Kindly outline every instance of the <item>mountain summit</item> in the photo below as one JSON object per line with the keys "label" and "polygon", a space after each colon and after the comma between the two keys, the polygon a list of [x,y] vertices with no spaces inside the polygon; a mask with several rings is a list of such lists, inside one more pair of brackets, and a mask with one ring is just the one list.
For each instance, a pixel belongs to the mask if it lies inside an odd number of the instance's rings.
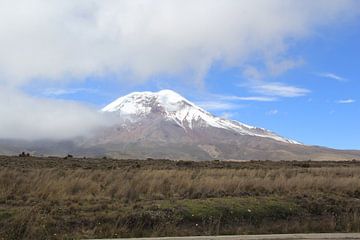
{"label": "mountain summit", "polygon": [[172,90],[162,90],[158,92],[135,92],[119,98],[102,109],[103,112],[109,112],[118,114],[120,120],[132,123],[138,122],[152,115],[158,115],[166,121],[174,123],[180,127],[186,132],[201,128],[205,130],[211,128],[216,128],[231,132],[235,134],[254,136],[269,138],[282,142],[295,144],[299,144],[298,142],[284,138],[267,130],[247,125],[237,121],[233,121],[217,117],[197,106]]}

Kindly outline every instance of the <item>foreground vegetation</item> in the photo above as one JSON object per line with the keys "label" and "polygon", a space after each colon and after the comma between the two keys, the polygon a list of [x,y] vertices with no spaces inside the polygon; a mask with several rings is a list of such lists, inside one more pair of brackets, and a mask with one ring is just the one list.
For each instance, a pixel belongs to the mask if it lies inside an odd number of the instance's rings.
{"label": "foreground vegetation", "polygon": [[0,239],[56,239],[122,237],[193,235],[314,232],[360,232],[360,162],[261,162],[257,161],[245,162],[197,162],[158,160],[131,160],[58,158],[10,157],[0,156]]}

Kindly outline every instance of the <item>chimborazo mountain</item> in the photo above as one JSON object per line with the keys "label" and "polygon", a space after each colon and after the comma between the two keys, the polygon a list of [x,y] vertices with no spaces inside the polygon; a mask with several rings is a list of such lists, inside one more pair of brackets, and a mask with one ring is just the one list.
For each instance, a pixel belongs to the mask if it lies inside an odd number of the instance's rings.
{"label": "chimborazo mountain", "polygon": [[102,109],[102,113],[110,115],[117,120],[114,125],[96,130],[91,137],[85,137],[59,142],[44,141],[30,142],[18,142],[0,141],[0,147],[7,149],[8,153],[22,148],[35,154],[58,155],[69,153],[75,155],[100,156],[104,155],[117,158],[156,158],[202,160],[217,159],[228,160],[345,160],[360,159],[360,151],[354,151],[338,150],[321,147],[304,145],[294,140],[285,138],[265,129],[251,126],[239,122],[217,117],[197,106],[172,90],[163,90],[158,92],[135,92],[119,98]]}

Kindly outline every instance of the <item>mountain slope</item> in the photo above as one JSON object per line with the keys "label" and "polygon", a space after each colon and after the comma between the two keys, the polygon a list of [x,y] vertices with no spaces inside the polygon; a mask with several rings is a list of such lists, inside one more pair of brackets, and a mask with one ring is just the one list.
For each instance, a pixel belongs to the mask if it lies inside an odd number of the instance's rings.
{"label": "mountain slope", "polygon": [[79,145],[85,148],[98,147],[103,148],[107,154],[116,157],[128,156],[142,158],[151,157],[155,158],[188,159],[202,160],[209,159],[224,159],[247,160],[253,159],[266,160],[306,160],[310,159],[319,160],[332,160],[351,159],[360,157],[360,153],[334,150],[330,149],[303,145],[293,140],[287,139],[262,128],[253,127],[242,123],[217,117],[202,109],[171,90],[163,90],[158,92],[136,92],[119,98],[102,109],[105,113],[115,115],[118,119],[118,123],[112,127],[99,131],[94,138],[83,141]]}
{"label": "mountain slope", "polygon": [[296,141],[286,139],[267,130],[250,126],[236,121],[232,121],[217,117],[216,117],[187,100],[175,92],[170,90],[163,90],[158,92],[135,92],[120,98],[111,103],[102,109],[103,112],[108,112],[117,113],[121,119],[132,123],[141,121],[143,119],[153,114],[161,116],[164,120],[173,122],[184,129],[185,132],[200,128],[215,128],[227,130],[242,135],[265,137],[273,139],[282,142],[298,144]]}

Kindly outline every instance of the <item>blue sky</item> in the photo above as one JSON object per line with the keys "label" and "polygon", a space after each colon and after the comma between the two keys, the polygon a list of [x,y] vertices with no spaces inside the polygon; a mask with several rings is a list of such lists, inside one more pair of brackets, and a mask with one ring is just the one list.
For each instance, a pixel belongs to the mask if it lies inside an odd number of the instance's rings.
{"label": "blue sky", "polygon": [[[215,1],[209,1],[204,10],[192,14],[189,9],[199,10],[203,1],[195,1],[193,5],[175,1],[169,4],[164,1],[144,9],[149,16],[139,19],[137,6],[123,6],[116,3],[106,4],[94,1],[94,5],[81,4],[77,6],[67,5],[49,5],[45,18],[59,10],[62,14],[54,16],[62,20],[69,20],[69,25],[40,25],[37,18],[26,19],[26,24],[34,20],[34,25],[22,26],[25,22],[20,21],[20,29],[27,29],[32,43],[31,47],[40,53],[35,56],[31,50],[28,55],[18,52],[18,47],[25,43],[19,42],[15,51],[7,53],[20,57],[19,63],[0,59],[0,80],[7,89],[15,89],[30,98],[70,102],[97,109],[101,108],[116,98],[134,91],[157,91],[165,88],[174,90],[214,114],[271,130],[279,134],[307,144],[346,149],[360,149],[360,128],[358,122],[360,115],[360,57],[360,34],[359,1],[305,1],[292,7],[284,1],[225,2],[216,11],[208,6],[220,4]],[[125,11],[129,19],[123,20],[113,8]],[[37,44],[45,39],[61,39],[51,44]],[[116,42],[118,32],[113,30],[123,29],[120,41]],[[184,10],[189,14],[188,19],[180,19]],[[213,20],[222,16],[228,16],[229,20]],[[109,23],[119,18],[119,25]],[[98,43],[98,34],[105,34]],[[239,16],[240,12],[245,14],[251,12],[249,16]],[[59,33],[48,29],[60,28]],[[169,25],[164,24],[163,19],[168,19]],[[180,12],[171,12],[174,7]],[[93,31],[95,22],[98,29]],[[32,4],[42,4],[36,0]],[[67,38],[61,38],[66,32]],[[164,18],[157,19],[158,14]],[[134,22],[143,23],[138,26]]]}
{"label": "blue sky", "polygon": [[[360,78],[360,21],[356,21],[341,26],[331,27],[321,29],[321,36],[316,36],[299,43],[295,43],[291,51],[294,57],[303,61],[299,66],[280,75],[267,77],[266,82],[286,83],[309,91],[301,96],[287,97],[276,96],[272,101],[273,96],[265,94],[254,94],[248,87],[240,85],[249,81],[238,68],[224,68],[215,64],[206,75],[202,86],[194,86],[194,82],[179,81],[173,76],[156,76],[145,83],[125,84],[118,80],[119,76],[106,76],[106,85],[101,77],[90,77],[81,82],[73,84],[53,85],[45,87],[42,83],[39,87],[27,87],[27,91],[32,94],[44,95],[49,97],[79,101],[101,108],[118,97],[134,91],[157,91],[165,88],[174,90],[218,116],[222,116],[269,129],[287,137],[292,138],[307,144],[318,145],[344,149],[360,149],[360,129],[359,125],[360,111]],[[260,101],[226,99],[225,96],[233,96],[252,97],[256,95]],[[261,102],[261,96],[265,99]]]}

